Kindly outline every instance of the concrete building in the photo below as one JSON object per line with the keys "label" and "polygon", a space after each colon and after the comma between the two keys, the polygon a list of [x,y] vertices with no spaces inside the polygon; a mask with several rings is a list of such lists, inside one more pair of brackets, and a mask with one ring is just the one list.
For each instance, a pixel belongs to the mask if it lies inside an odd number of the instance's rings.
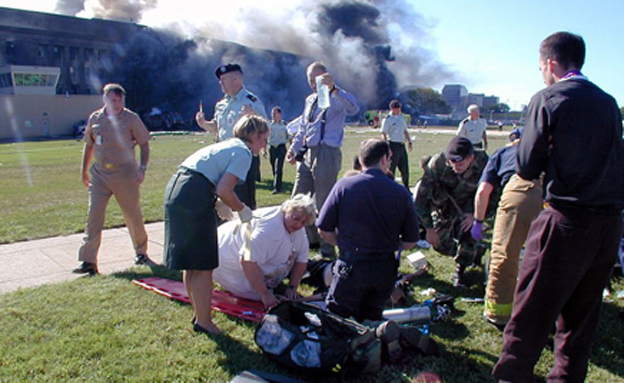
{"label": "concrete building", "polygon": [[130,23],[96,19],[92,20],[60,15],[26,11],[0,7],[0,140],[12,140],[69,135],[73,133],[73,124],[88,117],[89,113],[102,105],[101,92],[102,83],[113,67],[113,54],[121,42],[145,27]]}
{"label": "concrete building", "polygon": [[442,95],[444,99],[452,108],[451,114],[453,119],[457,119],[461,118],[465,115],[468,104],[468,92],[467,88],[463,85],[459,84],[448,84],[443,87],[442,91]]}

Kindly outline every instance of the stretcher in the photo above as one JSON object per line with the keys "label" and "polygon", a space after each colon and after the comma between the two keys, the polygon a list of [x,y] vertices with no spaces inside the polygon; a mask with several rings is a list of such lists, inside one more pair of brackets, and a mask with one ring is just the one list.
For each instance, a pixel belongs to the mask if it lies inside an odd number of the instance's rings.
{"label": "stretcher", "polygon": [[[211,306],[214,310],[229,315],[254,322],[258,322],[263,318],[266,313],[262,302],[250,300],[238,297],[229,292],[217,290],[213,290]],[[132,282],[141,287],[172,299],[186,303],[190,303],[187,292],[182,282],[174,280],[158,277],[150,277],[145,279],[133,280]]]}

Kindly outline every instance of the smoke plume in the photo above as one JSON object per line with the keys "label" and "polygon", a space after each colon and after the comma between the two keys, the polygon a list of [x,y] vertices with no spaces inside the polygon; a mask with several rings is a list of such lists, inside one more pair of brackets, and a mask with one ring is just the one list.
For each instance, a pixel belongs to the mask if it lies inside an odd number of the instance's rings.
{"label": "smoke plume", "polygon": [[[125,63],[150,59],[151,65],[139,65],[140,70],[125,69],[123,77],[133,81],[127,72],[156,82],[146,87],[154,90],[154,94],[164,94],[163,102],[170,102],[166,95],[172,90],[162,84],[173,78],[177,81],[175,94],[204,100],[204,105],[211,105],[222,95],[213,74],[215,66],[228,62],[238,62],[244,67],[246,85],[263,100],[267,109],[276,104],[282,105],[286,117],[294,117],[300,113],[305,95],[310,92],[305,76],[305,67],[314,60],[323,60],[340,86],[356,95],[364,111],[368,108],[384,108],[389,100],[396,97],[398,86],[436,86],[451,79],[451,73],[438,61],[434,52],[425,47],[432,45],[428,33],[431,26],[414,8],[413,2],[405,0],[329,0],[318,2],[300,0],[291,2],[239,0],[221,5],[213,2],[205,5],[189,0],[86,0],[58,0],[57,9],[70,13],[85,8],[79,15],[140,21],[152,28],[127,41],[124,51]],[[156,65],[164,57],[166,62]],[[145,58],[136,58],[137,53]]]}

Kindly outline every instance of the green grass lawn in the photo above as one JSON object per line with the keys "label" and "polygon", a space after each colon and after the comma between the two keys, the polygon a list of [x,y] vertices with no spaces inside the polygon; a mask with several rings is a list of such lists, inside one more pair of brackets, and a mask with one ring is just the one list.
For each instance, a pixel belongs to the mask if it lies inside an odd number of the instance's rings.
{"label": "green grass lawn", "polygon": [[[255,324],[216,313],[215,320],[228,337],[211,338],[193,333],[190,325],[191,307],[146,291],[130,283],[131,279],[156,275],[179,279],[179,273],[162,268],[136,267],[125,272],[18,291],[0,295],[0,382],[62,382],[85,381],[108,382],[227,382],[244,369],[257,369],[285,374],[310,382],[338,380],[307,375],[283,369],[263,356],[253,340]],[[0,244],[82,231],[86,220],[87,193],[80,181],[80,162],[82,143],[77,140],[0,144]],[[379,373],[348,380],[354,382],[410,382],[421,371],[434,371],[446,382],[487,382],[501,347],[501,333],[482,321],[482,305],[460,301],[460,297],[483,297],[482,269],[468,269],[467,276],[472,288],[458,293],[449,282],[454,266],[452,259],[424,250],[432,267],[429,274],[414,281],[412,301],[426,299],[419,293],[431,287],[458,297],[452,318],[431,327],[432,335],[446,350],[441,357],[407,356],[395,365],[384,367]],[[165,185],[181,161],[198,148],[213,141],[209,136],[158,136],[151,143],[151,159],[146,181],[142,188],[142,205],[146,221],[162,221],[162,201]],[[622,301],[607,301],[604,305],[599,331],[592,353],[588,382],[624,382],[624,324],[618,316]],[[411,185],[415,184],[421,173],[418,164],[420,156],[434,153],[444,147],[451,135],[428,133],[413,133],[416,138],[414,150],[410,155]],[[285,165],[285,194],[271,195],[270,167],[267,161],[262,161],[262,181],[258,186],[258,201],[261,206],[279,203],[286,199],[294,178],[294,166]],[[361,140],[379,133],[350,128],[343,149],[343,171],[348,168]],[[547,346],[536,368],[537,374],[544,377],[552,363],[552,348]],[[120,226],[124,223],[115,202],[109,205],[106,227]],[[505,144],[506,137],[489,137],[492,150]],[[619,281],[614,287],[620,291],[624,285]],[[405,262],[401,271],[410,271]]]}

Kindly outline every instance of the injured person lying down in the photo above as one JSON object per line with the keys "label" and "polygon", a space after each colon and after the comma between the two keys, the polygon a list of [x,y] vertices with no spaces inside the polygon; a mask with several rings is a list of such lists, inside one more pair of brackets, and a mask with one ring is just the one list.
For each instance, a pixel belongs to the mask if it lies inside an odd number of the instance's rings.
{"label": "injured person lying down", "polygon": [[240,219],[225,223],[218,228],[219,248],[219,265],[214,271],[213,277],[224,289],[244,298],[262,301],[265,307],[272,307],[280,301],[272,291],[288,277],[289,283],[284,296],[288,299],[299,299],[297,291],[307,265],[309,250],[305,227],[315,221],[316,211],[314,201],[310,196],[299,194],[284,202],[281,206],[261,208],[253,212],[254,217],[250,223],[241,223]]}

